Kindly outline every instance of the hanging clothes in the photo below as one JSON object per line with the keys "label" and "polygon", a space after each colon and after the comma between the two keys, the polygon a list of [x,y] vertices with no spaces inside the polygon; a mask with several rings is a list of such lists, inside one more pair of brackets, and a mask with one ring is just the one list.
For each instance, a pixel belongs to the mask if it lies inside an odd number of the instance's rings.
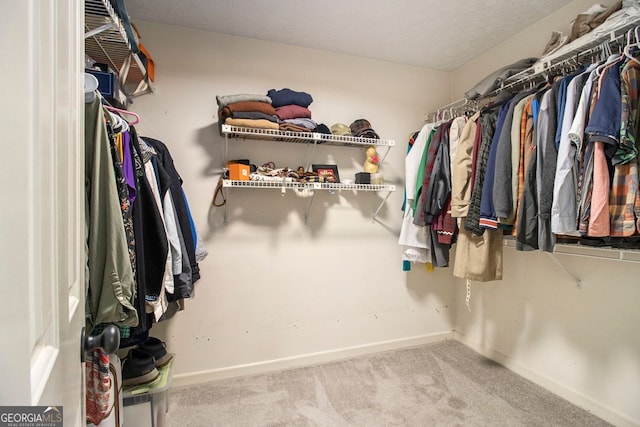
{"label": "hanging clothes", "polygon": [[488,230],[480,236],[474,234],[466,229],[464,218],[466,217],[471,196],[472,179],[472,160],[474,156],[474,147],[479,150],[479,144],[474,143],[482,139],[475,136],[481,134],[481,128],[478,122],[481,113],[477,112],[469,118],[462,132],[452,169],[452,204],[451,213],[453,217],[461,219],[457,238],[455,259],[453,273],[455,277],[472,280],[481,281],[502,280],[502,262],[503,234],[497,230]]}
{"label": "hanging clothes", "polygon": [[424,151],[435,132],[435,125],[430,123],[423,126],[415,140],[405,159],[405,182],[406,200],[402,226],[399,238],[398,243],[403,246],[403,260],[416,263],[431,263],[430,240],[430,233],[423,227],[414,225],[415,200],[419,197],[419,193],[421,190],[418,185],[418,181],[421,187],[422,181],[419,177],[423,170],[421,166]]}
{"label": "hanging clothes", "polygon": [[578,236],[576,224],[576,210],[577,174],[578,168],[576,155],[577,151],[576,144],[572,142],[570,136],[571,128],[576,116],[581,93],[587,82],[592,70],[589,68],[576,77],[568,84],[563,117],[559,127],[560,135],[556,167],[551,215],[551,229],[553,233],[563,235]]}
{"label": "hanging clothes", "polygon": [[619,146],[612,161],[614,168],[610,200],[611,220],[611,235],[615,237],[628,237],[640,231],[640,195],[638,191],[638,171],[636,138],[640,129],[638,125],[640,120],[638,101],[640,72],[640,63],[630,60],[624,66],[621,73],[621,125]]}
{"label": "hanging clothes", "polygon": [[133,268],[129,254],[128,241],[116,183],[116,178],[107,131],[100,99],[96,98],[93,102],[85,104],[85,213],[87,246],[86,301],[87,325],[89,332],[97,325],[103,323],[112,323],[125,326],[134,326],[138,324],[138,315],[133,305],[136,289]]}
{"label": "hanging clothes", "polygon": [[[516,249],[522,251],[536,250],[553,252],[557,240],[593,245],[640,246],[640,193],[637,138],[640,131],[639,90],[640,62],[627,57],[627,50],[624,57],[616,55],[587,67],[577,66],[538,85],[514,94],[504,93],[491,104],[467,119],[461,118],[427,126],[422,131],[421,153],[413,152],[410,157],[421,161],[412,164],[412,182],[406,184],[412,191],[415,209],[412,225],[423,229],[430,238],[429,247],[433,265],[447,266],[450,245],[456,242],[455,277],[473,280],[494,280],[502,278],[502,245],[504,233],[514,235]],[[405,224],[412,213],[405,210]],[[442,232],[449,227],[455,230]]]}

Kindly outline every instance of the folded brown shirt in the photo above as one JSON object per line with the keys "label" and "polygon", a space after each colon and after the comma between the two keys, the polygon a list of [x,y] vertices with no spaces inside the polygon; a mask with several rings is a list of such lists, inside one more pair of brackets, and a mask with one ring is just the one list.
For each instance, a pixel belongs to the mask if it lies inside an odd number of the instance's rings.
{"label": "folded brown shirt", "polygon": [[279,128],[279,129],[283,131],[304,132],[311,132],[311,130],[302,126],[300,126],[288,123],[280,123]]}
{"label": "folded brown shirt", "polygon": [[266,114],[270,116],[276,115],[275,109],[272,105],[265,102],[251,101],[243,101],[229,104],[223,108],[219,110],[219,117],[221,122],[224,122],[226,118],[230,117],[232,113],[237,112],[260,112]]}

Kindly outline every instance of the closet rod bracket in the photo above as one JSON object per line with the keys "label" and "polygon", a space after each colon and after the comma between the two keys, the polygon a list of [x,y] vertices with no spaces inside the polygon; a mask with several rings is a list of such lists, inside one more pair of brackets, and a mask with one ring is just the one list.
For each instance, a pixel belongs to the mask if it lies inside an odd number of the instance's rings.
{"label": "closet rod bracket", "polygon": [[582,283],[581,279],[571,272],[555,257],[553,253],[545,252],[568,276],[574,280],[576,288],[578,289],[582,289]]}
{"label": "closet rod bracket", "polygon": [[372,218],[372,222],[377,222],[377,216],[380,211],[384,205],[387,201],[393,191],[395,191],[395,186],[392,186],[385,197],[381,202],[380,204],[374,213]]}

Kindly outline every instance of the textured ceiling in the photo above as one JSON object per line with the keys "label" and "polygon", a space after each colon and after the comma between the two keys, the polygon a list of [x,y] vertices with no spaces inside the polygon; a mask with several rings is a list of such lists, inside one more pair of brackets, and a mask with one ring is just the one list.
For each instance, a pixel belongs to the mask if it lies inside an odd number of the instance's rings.
{"label": "textured ceiling", "polygon": [[125,0],[129,14],[132,18],[240,36],[395,62],[438,70],[453,70],[530,25],[570,2],[568,0],[314,0]]}

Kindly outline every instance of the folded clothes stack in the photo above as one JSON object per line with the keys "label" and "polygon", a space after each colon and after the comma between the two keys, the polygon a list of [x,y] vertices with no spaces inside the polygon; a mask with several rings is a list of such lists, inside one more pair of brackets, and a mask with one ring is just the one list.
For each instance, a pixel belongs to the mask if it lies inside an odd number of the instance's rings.
{"label": "folded clothes stack", "polygon": [[271,103],[271,99],[267,96],[258,94],[236,94],[232,95],[216,96],[218,107],[218,116],[220,124],[226,124],[235,126],[278,130],[279,126],[275,108]]}
{"label": "folded clothes stack", "polygon": [[288,88],[278,90],[270,89],[266,94],[271,100],[272,105],[275,109],[278,118],[280,130],[300,132],[312,132],[319,126],[311,117],[311,112],[308,108],[313,101],[312,96],[305,92],[294,91]]}

